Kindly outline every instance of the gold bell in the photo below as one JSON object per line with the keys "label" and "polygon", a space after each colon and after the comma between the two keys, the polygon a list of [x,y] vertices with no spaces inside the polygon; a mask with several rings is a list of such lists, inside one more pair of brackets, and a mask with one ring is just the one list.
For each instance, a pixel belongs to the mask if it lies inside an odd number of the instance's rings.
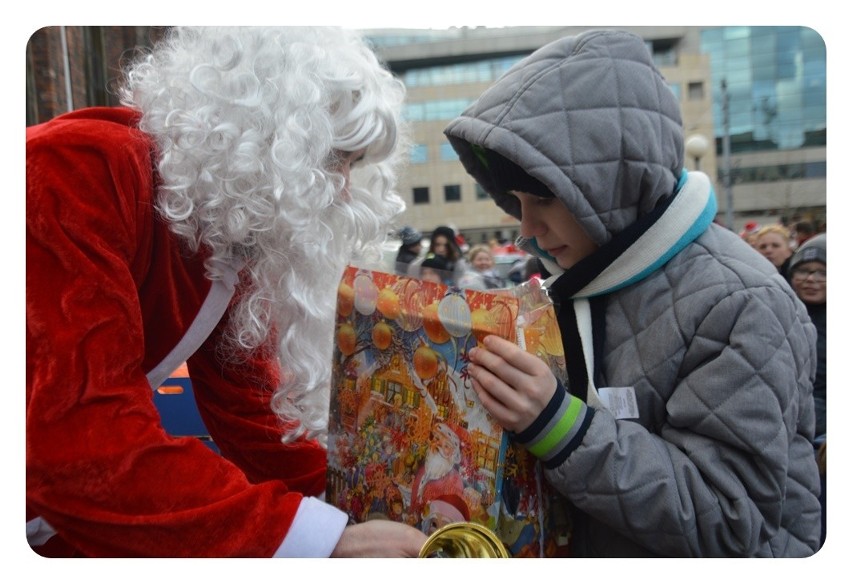
{"label": "gold bell", "polygon": [[433,532],[423,545],[419,553],[419,558],[509,558],[509,554],[502,542],[494,532],[479,524],[471,522],[456,522],[444,526]]}

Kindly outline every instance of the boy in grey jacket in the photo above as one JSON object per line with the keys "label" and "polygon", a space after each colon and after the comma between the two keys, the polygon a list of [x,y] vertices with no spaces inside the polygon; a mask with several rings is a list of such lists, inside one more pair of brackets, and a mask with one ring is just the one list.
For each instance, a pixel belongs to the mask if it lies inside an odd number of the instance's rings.
{"label": "boy in grey jacket", "polygon": [[503,209],[521,220],[521,245],[539,256],[551,276],[546,283],[556,304],[568,365],[568,379],[556,380],[544,363],[505,340],[493,336],[471,354],[473,383],[485,407],[543,463],[548,479],[571,504],[574,514],[575,556],[809,556],[818,549],[820,530],[819,479],[810,442],[814,429],[815,332],[806,312],[775,268],[735,234],[713,223],[717,208],[710,180],[704,173],[683,171],[683,139],[679,104],[655,66],[642,38],[618,31],[595,31],[549,43],[510,70],[444,130],[465,167]]}

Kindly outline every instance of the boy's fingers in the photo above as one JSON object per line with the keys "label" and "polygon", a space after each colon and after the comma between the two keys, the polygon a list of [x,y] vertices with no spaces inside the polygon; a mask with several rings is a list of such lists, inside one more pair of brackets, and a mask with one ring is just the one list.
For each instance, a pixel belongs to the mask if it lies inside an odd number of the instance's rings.
{"label": "boy's fingers", "polygon": [[507,363],[516,369],[528,375],[538,375],[542,373],[541,368],[543,364],[539,358],[522,349],[517,345],[500,337],[493,335],[489,335],[484,340],[484,347],[489,351],[500,357]]}
{"label": "boy's fingers", "polygon": [[474,382],[478,384],[483,391],[487,393],[490,397],[505,407],[511,407],[516,392],[496,374],[486,366],[481,366],[471,365],[470,370]]}

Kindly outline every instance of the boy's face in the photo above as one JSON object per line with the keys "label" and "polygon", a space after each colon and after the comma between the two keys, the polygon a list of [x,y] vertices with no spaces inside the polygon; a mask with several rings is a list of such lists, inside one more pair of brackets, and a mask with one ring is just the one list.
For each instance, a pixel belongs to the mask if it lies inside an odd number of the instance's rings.
{"label": "boy's face", "polygon": [[808,261],[800,264],[792,271],[790,281],[792,286],[801,300],[806,303],[811,304],[821,304],[826,303],[827,293],[827,274],[826,265],[818,261]]}
{"label": "boy's face", "polygon": [[538,247],[548,253],[562,269],[567,269],[597,250],[598,246],[589,236],[567,208],[556,197],[542,197],[518,191],[509,192],[519,200],[521,211],[521,236],[528,238],[535,238]]}

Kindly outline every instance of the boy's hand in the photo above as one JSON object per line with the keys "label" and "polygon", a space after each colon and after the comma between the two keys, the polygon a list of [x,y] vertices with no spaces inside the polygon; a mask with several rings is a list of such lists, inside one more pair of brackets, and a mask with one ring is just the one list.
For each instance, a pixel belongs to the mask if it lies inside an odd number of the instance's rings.
{"label": "boy's hand", "polygon": [[557,381],[547,364],[537,357],[525,351],[515,344],[499,337],[491,335],[484,338],[484,343],[471,351],[469,369],[475,390],[483,405],[505,429],[514,432],[522,431],[532,424],[550,401],[557,387]]}

